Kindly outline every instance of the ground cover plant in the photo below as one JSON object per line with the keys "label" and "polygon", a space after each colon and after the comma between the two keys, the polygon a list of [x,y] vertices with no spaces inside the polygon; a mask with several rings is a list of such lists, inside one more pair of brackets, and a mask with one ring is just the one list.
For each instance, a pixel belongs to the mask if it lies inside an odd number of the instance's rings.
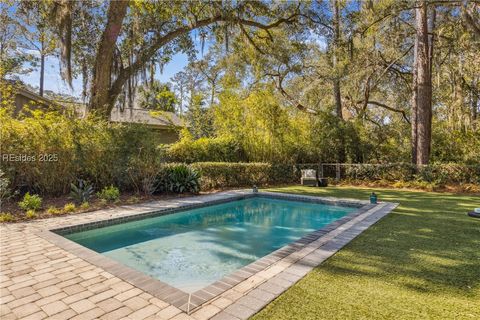
{"label": "ground cover plant", "polygon": [[474,195],[350,187],[313,188],[292,186],[270,190],[275,191],[313,195],[352,198],[366,200],[372,191],[378,194],[380,201],[399,202],[400,206],[387,216],[371,227],[257,314],[253,319],[408,319],[476,319],[480,317],[478,305],[480,298],[480,220],[466,216],[467,211],[480,206],[480,194]]}

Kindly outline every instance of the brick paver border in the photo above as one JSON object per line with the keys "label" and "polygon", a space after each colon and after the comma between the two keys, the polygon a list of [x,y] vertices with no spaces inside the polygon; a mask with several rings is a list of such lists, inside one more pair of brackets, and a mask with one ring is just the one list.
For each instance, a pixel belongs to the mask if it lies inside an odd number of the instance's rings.
{"label": "brick paver border", "polygon": [[[181,200],[164,201],[158,206],[153,205],[144,210],[132,210],[132,213],[112,218],[42,230],[37,235],[57,246],[121,279],[161,300],[166,302],[199,319],[207,319],[213,316],[217,319],[244,319],[254,314],[311,270],[336,252],[355,237],[392,210],[397,204],[390,203],[370,204],[366,201],[266,192],[254,193],[244,190],[237,190],[210,195],[185,198]],[[250,264],[241,268],[210,285],[191,294],[178,289],[67,239],[61,235],[162,215],[175,213],[180,211],[252,197],[265,197],[354,207],[359,209],[350,214],[285,246]]]}

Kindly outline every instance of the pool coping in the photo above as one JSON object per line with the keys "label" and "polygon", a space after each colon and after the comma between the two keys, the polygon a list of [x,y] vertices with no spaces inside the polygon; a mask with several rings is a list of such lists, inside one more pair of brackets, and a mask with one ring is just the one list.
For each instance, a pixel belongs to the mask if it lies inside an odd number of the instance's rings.
{"label": "pool coping", "polygon": [[[397,204],[389,203],[371,204],[367,201],[301,195],[284,193],[266,192],[253,193],[248,190],[236,190],[216,194],[186,198],[181,201],[168,201],[166,206],[164,201],[160,206],[154,208],[150,207],[140,212],[132,210],[132,214],[80,224],[71,225],[40,231],[37,235],[65,250],[141,289],[189,314],[212,302],[229,290],[266,271],[276,264],[286,259],[292,260],[294,264],[302,259],[297,253],[312,245],[317,249],[326,244],[331,240],[328,235],[336,231],[346,231],[341,227],[364,215],[366,219],[382,210],[380,218],[389,213]],[[318,230],[312,232],[297,240],[239,269],[208,286],[190,294],[105,256],[78,244],[61,235],[79,231],[157,216],[175,213],[179,211],[213,205],[257,196],[264,197],[354,207],[358,209]],[[359,230],[360,233],[367,228]],[[296,253],[298,257],[295,261]]]}

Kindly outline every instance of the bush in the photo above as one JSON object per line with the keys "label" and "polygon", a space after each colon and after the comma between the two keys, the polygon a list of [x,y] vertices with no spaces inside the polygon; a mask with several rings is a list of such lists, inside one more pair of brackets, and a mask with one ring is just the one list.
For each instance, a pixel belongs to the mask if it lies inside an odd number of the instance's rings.
{"label": "bush", "polygon": [[27,214],[25,215],[27,219],[33,219],[37,217],[37,215],[35,211],[36,210],[29,210],[25,213]]}
{"label": "bush", "polygon": [[135,196],[133,196],[129,197],[126,201],[127,203],[132,204],[138,203],[141,199],[139,197]]}
{"label": "bush", "polygon": [[433,164],[428,166],[420,167],[416,176],[417,180],[425,181],[434,183],[440,185],[465,183],[480,184],[480,165],[465,165],[450,163],[446,164]]}
{"label": "bush", "polygon": [[348,180],[374,181],[378,181],[382,180],[390,182],[407,181],[415,181],[419,183],[425,182],[431,185],[436,186],[448,184],[454,184],[469,183],[476,184],[480,183],[480,165],[444,164],[434,164],[418,167],[418,170],[415,165],[408,163],[399,163],[397,164],[358,164],[346,166],[343,176]]}
{"label": "bush", "polygon": [[345,171],[345,178],[354,180],[377,181],[381,180],[392,181],[399,181],[397,180],[407,181],[413,179],[415,171],[415,166],[411,164],[405,164],[402,163],[398,164],[355,164],[350,166],[346,166]]}
{"label": "bush", "polygon": [[10,188],[10,180],[6,177],[4,172],[0,168],[0,208],[2,203],[2,202],[9,199],[9,198],[13,196],[13,194]]}
{"label": "bush", "polygon": [[75,211],[76,209],[76,207],[74,203],[68,203],[64,205],[63,211],[66,213],[71,213]]}
{"label": "bush", "polygon": [[35,195],[30,195],[29,191],[24,196],[22,201],[18,202],[19,207],[26,211],[31,210],[37,210],[41,208],[42,203],[42,199],[39,195],[33,194]]}
{"label": "bush", "polygon": [[6,212],[2,212],[4,213],[0,213],[0,222],[11,222],[15,220],[14,216],[10,213]]}
{"label": "bush", "polygon": [[85,210],[90,208],[90,206],[89,202],[83,202],[80,206],[81,209]]}
{"label": "bush", "polygon": [[121,124],[90,118],[80,119],[53,111],[47,112],[36,110],[30,112],[30,116],[22,116],[14,117],[5,110],[0,108],[0,135],[2,139],[2,154],[27,155],[31,161],[8,161],[4,176],[10,180],[10,188],[14,190],[24,188],[43,195],[57,195],[70,193],[71,183],[76,183],[76,177],[80,177],[91,182],[99,188],[110,185],[117,185],[120,189],[129,190],[133,188],[130,175],[127,170],[132,163],[140,163],[146,160],[145,152],[149,154],[148,158],[153,159],[157,156],[162,157],[158,146],[158,133],[147,126],[142,124]]}
{"label": "bush", "polygon": [[201,185],[202,189],[210,189],[230,187],[250,187],[254,185],[261,186],[282,183],[287,183],[298,182],[299,175],[294,166],[290,165],[262,163],[236,163],[214,162],[201,162],[193,163],[191,167],[197,169],[201,174]]}
{"label": "bush", "polygon": [[88,202],[93,194],[94,190],[92,185],[87,182],[83,180],[79,179],[78,181],[78,185],[73,184],[72,182],[71,187],[70,197],[80,204],[87,202]]}
{"label": "bush", "polygon": [[154,193],[158,187],[157,182],[157,178],[160,173],[162,166],[164,163],[164,149],[160,147],[155,150],[147,151],[143,150],[134,158],[132,158],[128,165],[127,172],[133,186],[137,193],[142,192],[147,195],[150,195]]}
{"label": "bush", "polygon": [[165,191],[177,193],[182,193],[186,192],[197,193],[200,191],[200,175],[198,171],[187,165],[183,164],[170,164],[163,167],[157,178],[158,191]]}
{"label": "bush", "polygon": [[118,200],[120,196],[120,192],[118,188],[112,185],[108,187],[104,187],[101,191],[97,193],[97,197],[104,200],[113,202]]}
{"label": "bush", "polygon": [[195,140],[194,141],[190,135],[185,135],[180,141],[167,148],[167,159],[174,162],[182,162],[191,163],[196,162],[215,161],[228,162],[241,161],[244,157],[244,153],[240,144],[232,138],[228,137],[202,138]]}
{"label": "bush", "polygon": [[50,206],[47,210],[47,214],[52,215],[58,215],[62,213],[61,210],[53,206]]}

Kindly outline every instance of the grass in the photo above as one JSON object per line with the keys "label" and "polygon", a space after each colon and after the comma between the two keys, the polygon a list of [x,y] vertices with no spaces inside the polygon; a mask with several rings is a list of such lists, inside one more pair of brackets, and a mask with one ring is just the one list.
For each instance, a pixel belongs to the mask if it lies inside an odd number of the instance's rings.
{"label": "grass", "polygon": [[318,188],[296,187],[271,189],[271,191],[362,199],[366,200],[372,191],[376,192],[381,200],[401,203],[398,208],[367,230],[336,254],[314,270],[256,315],[254,319],[451,319],[480,319],[480,219],[469,218],[465,213],[475,207],[480,207],[480,196],[429,192],[341,187]]}

